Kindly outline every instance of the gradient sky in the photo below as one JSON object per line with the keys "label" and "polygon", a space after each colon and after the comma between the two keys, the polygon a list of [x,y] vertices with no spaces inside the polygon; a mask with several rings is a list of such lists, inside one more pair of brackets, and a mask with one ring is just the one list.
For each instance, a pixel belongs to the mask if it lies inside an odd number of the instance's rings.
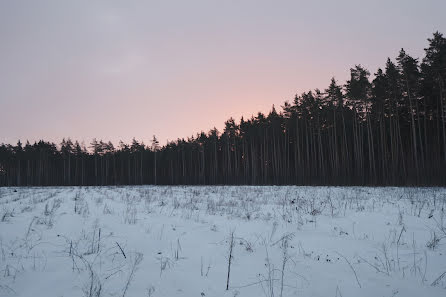
{"label": "gradient sky", "polygon": [[259,111],[267,112],[273,104],[280,106],[286,100],[292,100],[294,94],[316,88],[325,89],[333,75],[342,85],[354,64],[362,64],[373,73],[384,64],[388,56],[395,57],[402,46],[411,56],[422,57],[428,38],[437,30],[446,34],[446,0],[350,1],[242,1],[185,0],[181,1],[36,1],[0,0],[0,143],[42,139],[58,142],[65,136],[88,143],[94,137],[116,143],[121,139],[128,143],[134,137],[148,144],[155,133],[161,143],[208,130],[215,126],[221,130],[225,120],[232,116],[238,120],[242,115],[249,117]]}

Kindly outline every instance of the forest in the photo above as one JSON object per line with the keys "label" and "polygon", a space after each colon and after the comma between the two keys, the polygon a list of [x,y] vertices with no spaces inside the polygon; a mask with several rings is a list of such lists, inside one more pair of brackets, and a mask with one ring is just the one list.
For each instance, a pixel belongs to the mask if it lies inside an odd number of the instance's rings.
{"label": "forest", "polygon": [[231,118],[225,122],[223,131],[213,129],[206,133],[202,132],[186,139],[179,139],[161,146],[155,136],[151,144],[145,144],[134,139],[131,144],[120,142],[116,148],[113,143],[95,139],[88,145],[66,138],[59,145],[43,140],[34,143],[0,144],[0,186],[136,185],[147,184],[172,185],[211,185],[215,184],[242,185],[336,185],[397,186],[446,186],[446,38],[437,31],[430,37],[422,59],[414,58],[401,49],[396,58],[387,60],[384,66],[372,74],[360,64],[350,69],[350,78],[343,84],[332,78],[328,88],[312,90],[296,96],[279,108],[273,107],[267,114],[259,113],[255,116],[237,121]]}

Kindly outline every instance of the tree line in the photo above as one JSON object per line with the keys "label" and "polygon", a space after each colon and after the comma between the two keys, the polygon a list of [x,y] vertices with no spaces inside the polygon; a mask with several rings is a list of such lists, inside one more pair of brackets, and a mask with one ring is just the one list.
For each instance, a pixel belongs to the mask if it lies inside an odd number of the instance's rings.
{"label": "tree line", "polygon": [[409,55],[402,48],[395,60],[387,59],[385,67],[376,71],[373,76],[360,64],[350,69],[350,77],[343,86],[333,78],[325,90],[316,89],[295,96],[291,102],[285,102],[279,111],[274,106],[268,114],[259,113],[248,119],[241,118],[238,122],[231,118],[226,122],[222,133],[215,128],[206,133],[202,132],[190,138],[173,141],[161,147],[155,136],[150,146],[135,140],[130,144],[120,142],[117,148],[110,142],[93,140],[89,147],[65,138],[60,145],[44,141],[23,144],[19,141],[16,145],[0,144],[0,186],[94,185],[179,184],[242,184],[265,185],[273,184],[324,185],[446,185],[446,39],[437,31],[428,41],[424,57],[420,60]]}

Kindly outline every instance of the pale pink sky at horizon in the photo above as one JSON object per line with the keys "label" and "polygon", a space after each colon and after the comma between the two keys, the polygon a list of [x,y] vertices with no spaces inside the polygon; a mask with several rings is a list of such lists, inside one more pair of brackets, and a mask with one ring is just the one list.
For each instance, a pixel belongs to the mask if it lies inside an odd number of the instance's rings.
{"label": "pale pink sky at horizon", "polygon": [[0,1],[0,143],[43,139],[59,143],[64,137],[89,143],[93,139],[130,142],[133,137],[148,144],[155,133],[162,145],[168,140],[188,137],[215,127],[222,131],[224,121],[232,117],[236,120],[270,110],[272,105],[281,106],[285,100],[292,100],[295,94],[317,88],[326,89],[333,75],[342,85],[354,64],[362,64],[372,73],[384,65],[388,56],[394,58],[402,47],[412,56],[422,58],[428,40],[436,30],[446,34],[446,0],[355,1],[351,0],[329,1],[204,1],[44,1]]}

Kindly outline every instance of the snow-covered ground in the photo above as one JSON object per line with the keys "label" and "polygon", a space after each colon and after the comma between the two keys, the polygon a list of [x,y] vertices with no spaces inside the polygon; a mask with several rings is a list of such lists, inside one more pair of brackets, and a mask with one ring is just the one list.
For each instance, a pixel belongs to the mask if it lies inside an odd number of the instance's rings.
{"label": "snow-covered ground", "polygon": [[[145,187],[130,187],[0,188],[0,296],[130,296],[267,296],[374,296],[446,296],[446,189],[404,188],[282,187]],[[228,291],[227,283],[231,237],[233,241]]]}

